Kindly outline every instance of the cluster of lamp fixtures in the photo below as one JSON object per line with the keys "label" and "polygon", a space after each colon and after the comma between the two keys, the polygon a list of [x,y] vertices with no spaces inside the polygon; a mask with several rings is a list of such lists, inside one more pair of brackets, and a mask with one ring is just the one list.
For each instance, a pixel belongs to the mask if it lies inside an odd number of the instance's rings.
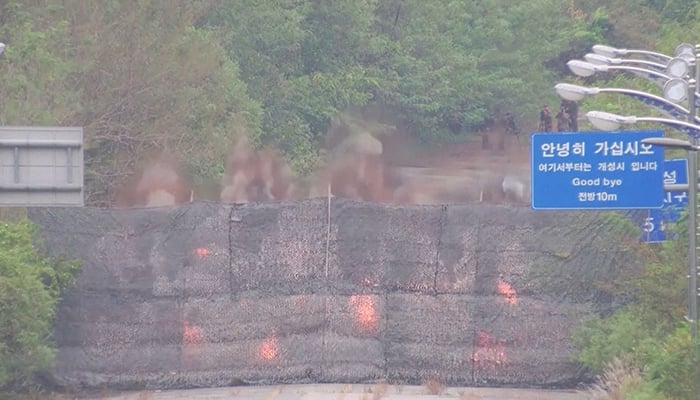
{"label": "cluster of lamp fixtures", "polygon": [[[574,74],[581,77],[589,77],[599,72],[623,71],[644,77],[662,87],[663,97],[644,92],[621,88],[607,88],[587,87],[561,82],[554,87],[557,92],[564,100],[579,101],[588,96],[606,92],[624,94],[635,98],[651,106],[672,119],[647,117],[623,116],[605,112],[591,111],[585,115],[596,128],[604,130],[615,130],[624,124],[633,124],[639,122],[659,122],[670,126],[694,137],[700,137],[700,118],[693,116],[693,120],[689,119],[690,111],[679,103],[687,101],[689,94],[693,94],[695,106],[700,106],[700,95],[697,91],[697,83],[693,78],[695,55],[695,46],[688,44],[681,44],[676,49],[674,57],[650,51],[619,49],[604,45],[596,45],[592,47],[593,52],[585,55],[583,60],[571,60],[566,64]],[[642,54],[648,59],[619,58],[629,54]]]}

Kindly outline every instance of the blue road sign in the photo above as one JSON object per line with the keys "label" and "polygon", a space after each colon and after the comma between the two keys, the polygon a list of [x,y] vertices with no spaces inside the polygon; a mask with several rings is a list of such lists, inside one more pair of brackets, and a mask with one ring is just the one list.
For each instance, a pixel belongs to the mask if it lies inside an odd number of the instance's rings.
{"label": "blue road sign", "polygon": [[[687,192],[666,192],[662,209],[650,209],[647,217],[642,225],[642,241],[651,243],[658,242],[662,242],[670,238],[677,233],[673,228],[674,224],[680,219],[681,212],[686,209],[688,201],[688,196]],[[671,184],[687,184],[687,159],[672,159],[664,161],[664,166],[663,181],[664,185]]]}
{"label": "blue road sign", "polygon": [[659,130],[642,131],[553,133],[533,133],[532,138],[531,172],[532,176],[532,208],[537,210],[596,209],[621,209],[662,208],[664,199],[663,178],[663,148],[641,143],[642,139],[652,137],[663,137],[663,132]]}

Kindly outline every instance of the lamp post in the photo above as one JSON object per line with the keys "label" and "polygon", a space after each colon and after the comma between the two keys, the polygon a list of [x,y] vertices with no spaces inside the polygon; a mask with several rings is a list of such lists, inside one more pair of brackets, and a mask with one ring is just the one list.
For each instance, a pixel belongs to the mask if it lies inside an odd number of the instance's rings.
{"label": "lamp post", "polygon": [[574,74],[583,77],[588,77],[593,75],[598,72],[606,72],[616,70],[628,71],[633,72],[637,72],[668,80],[672,78],[672,77],[662,72],[639,67],[619,65],[595,64],[580,60],[570,60],[566,64]]}
{"label": "lamp post", "polygon": [[634,124],[638,122],[654,122],[663,124],[694,137],[700,135],[700,126],[679,120],[663,118],[651,117],[621,116],[614,114],[598,111],[590,111],[585,115],[591,123],[597,128],[603,130],[617,130],[622,124]]}
{"label": "lamp post", "polygon": [[[658,110],[671,118],[686,118],[689,113],[687,109],[664,98],[644,92],[630,89],[620,88],[607,88],[587,87],[565,83],[557,83],[554,87],[559,96],[566,100],[573,101],[580,101],[586,97],[602,93],[619,93],[636,99]],[[696,117],[695,121],[700,124],[700,118]]]}
{"label": "lamp post", "polygon": [[[667,55],[653,51],[637,49],[620,49],[605,45],[598,44],[591,47],[594,53],[609,57],[614,57],[625,56],[631,54],[637,54],[644,55],[661,63],[667,63],[673,58]],[[695,50],[695,46],[686,43],[682,43],[677,46],[675,50],[675,56],[689,59],[694,58]]]}
{"label": "lamp post", "polygon": [[626,59],[606,57],[606,56],[594,53],[589,53],[584,56],[584,58],[586,61],[593,64],[604,65],[612,65],[639,64],[637,65],[648,67],[658,71],[666,71],[667,67],[667,64],[664,64],[646,60],[636,59]]}
{"label": "lamp post", "polygon": [[655,145],[664,147],[682,149],[688,151],[700,151],[700,146],[695,145],[687,141],[673,138],[659,137],[650,138],[642,139],[641,142],[647,144]]}
{"label": "lamp post", "polygon": [[689,63],[690,61],[688,57],[679,56],[672,58],[666,63],[660,63],[646,60],[614,58],[608,57],[595,53],[589,53],[584,56],[584,58],[587,62],[600,65],[623,65],[636,64],[645,67],[647,67],[660,72],[664,72],[673,77],[684,78],[689,72]]}
{"label": "lamp post", "polygon": [[[614,92],[632,96],[662,111],[672,118],[624,116],[598,111],[590,111],[586,115],[590,122],[600,130],[618,130],[622,124],[633,124],[639,122],[652,122],[661,123],[688,134],[690,141],[667,138],[649,138],[642,141],[645,143],[687,150],[688,172],[688,268],[688,319],[691,329],[692,361],[695,365],[694,370],[698,374],[698,300],[700,296],[697,285],[700,270],[698,266],[698,220],[699,216],[698,191],[698,151],[700,151],[700,121],[696,115],[700,100],[700,95],[697,91],[697,83],[700,79],[700,45],[692,45],[684,43],[676,47],[674,57],[651,51],[620,49],[603,45],[592,46],[595,54],[587,57],[588,62],[577,60],[570,60],[567,64],[573,73],[586,78],[598,72],[605,72],[614,70],[629,71],[653,81],[663,88],[663,98],[647,93],[634,91],[629,89],[597,88],[588,88],[567,84],[560,84],[555,87],[560,96],[566,99],[579,100],[585,96],[605,92]],[[625,60],[616,58],[631,54],[641,54],[653,60],[652,62],[637,63],[648,65],[654,69],[648,69],[623,65]],[[674,104],[687,100],[687,108]],[[666,64],[664,72],[655,64]]]}
{"label": "lamp post", "polygon": [[621,116],[616,114],[599,111],[588,111],[586,115],[590,123],[599,129],[609,131],[617,130],[623,125],[628,125],[635,124],[639,122],[653,122],[665,124],[673,128],[686,133],[692,137],[700,136],[700,125],[692,124],[688,122],[667,118],[651,117]]}
{"label": "lamp post", "polygon": [[572,72],[577,75],[583,77],[589,77],[598,72],[605,72],[618,70],[623,71],[630,72],[636,75],[647,79],[661,87],[669,80],[673,77],[663,72],[656,70],[632,66],[622,65],[597,64],[580,60],[570,60],[566,64]]}

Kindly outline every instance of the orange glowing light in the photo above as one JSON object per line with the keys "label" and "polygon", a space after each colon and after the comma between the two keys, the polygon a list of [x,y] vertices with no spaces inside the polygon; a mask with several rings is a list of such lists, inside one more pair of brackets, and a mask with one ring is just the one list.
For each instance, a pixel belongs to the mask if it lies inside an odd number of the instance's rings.
{"label": "orange glowing light", "polygon": [[268,361],[270,361],[278,357],[279,353],[276,335],[273,333],[261,343],[258,349],[258,354],[261,359]]}
{"label": "orange glowing light", "polygon": [[497,290],[499,294],[504,296],[507,303],[512,304],[516,304],[518,300],[517,299],[517,294],[514,288],[509,284],[503,281],[499,281],[497,285]]}
{"label": "orange glowing light", "polygon": [[203,343],[204,337],[202,331],[197,325],[190,324],[188,321],[184,321],[183,326],[183,343],[186,345],[197,345]]}
{"label": "orange glowing light", "polygon": [[209,255],[209,250],[206,248],[202,247],[197,247],[194,252],[198,257],[203,258]]}
{"label": "orange glowing light", "polygon": [[370,295],[354,295],[350,297],[349,303],[354,308],[354,318],[356,323],[363,332],[373,332],[377,329],[379,318],[373,299]]}

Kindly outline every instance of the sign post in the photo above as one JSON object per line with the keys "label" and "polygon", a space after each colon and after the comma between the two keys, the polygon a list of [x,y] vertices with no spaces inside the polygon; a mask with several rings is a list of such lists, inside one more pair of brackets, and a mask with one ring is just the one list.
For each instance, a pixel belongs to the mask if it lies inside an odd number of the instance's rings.
{"label": "sign post", "polygon": [[554,133],[533,133],[532,138],[532,208],[538,210],[625,209],[644,209],[661,208],[664,203],[665,194],[663,186],[664,155],[663,150],[653,146],[641,143],[642,139],[652,137],[663,137],[663,132],[659,130],[643,131]]}
{"label": "sign post", "polygon": [[[674,224],[680,219],[681,212],[686,209],[688,202],[688,196],[687,192],[666,192],[662,209],[650,209],[646,218],[642,226],[642,242],[651,243],[662,242],[670,238],[670,234],[674,233],[673,228]],[[672,159],[664,161],[664,166],[663,181],[664,185],[683,184],[688,184],[687,171],[687,159]]]}

